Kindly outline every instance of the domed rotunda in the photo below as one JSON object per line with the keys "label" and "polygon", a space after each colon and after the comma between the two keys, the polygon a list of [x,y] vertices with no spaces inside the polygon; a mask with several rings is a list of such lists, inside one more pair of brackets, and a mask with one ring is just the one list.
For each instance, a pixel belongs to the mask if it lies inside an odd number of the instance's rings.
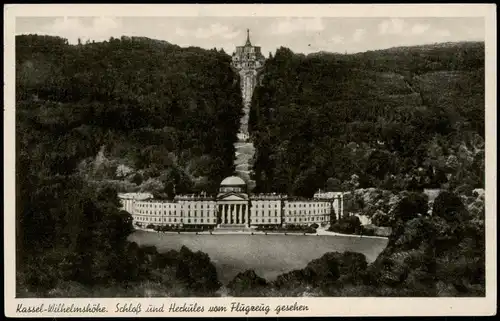
{"label": "domed rotunda", "polygon": [[217,199],[218,215],[218,226],[221,227],[225,226],[228,227],[233,227],[237,226],[244,227],[249,225],[249,198],[247,192],[247,185],[243,179],[237,176],[231,176],[226,178],[221,182]]}
{"label": "domed rotunda", "polygon": [[237,176],[230,176],[226,178],[220,183],[219,193],[231,193],[229,192],[238,193],[247,193],[246,189],[247,185],[243,179]]}

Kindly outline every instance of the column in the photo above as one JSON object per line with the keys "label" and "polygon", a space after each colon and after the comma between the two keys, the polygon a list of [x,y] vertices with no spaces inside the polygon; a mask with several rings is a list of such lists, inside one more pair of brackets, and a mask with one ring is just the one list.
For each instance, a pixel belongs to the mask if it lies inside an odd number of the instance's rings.
{"label": "column", "polygon": [[245,223],[247,226],[248,228],[250,225],[250,221],[249,216],[250,218],[250,208],[249,204],[246,204],[245,207]]}
{"label": "column", "polygon": [[242,206],[244,205],[240,204],[238,206],[238,224],[242,224]]}
{"label": "column", "polygon": [[221,224],[226,224],[226,205],[224,204],[222,204],[222,211],[221,220]]}
{"label": "column", "polygon": [[228,205],[229,209],[229,224],[233,224],[233,205],[231,204]]}
{"label": "column", "polygon": [[341,216],[343,219],[344,214],[343,205],[343,194],[342,192],[339,198],[340,203],[340,207],[339,205],[341,215],[339,215],[339,219]]}

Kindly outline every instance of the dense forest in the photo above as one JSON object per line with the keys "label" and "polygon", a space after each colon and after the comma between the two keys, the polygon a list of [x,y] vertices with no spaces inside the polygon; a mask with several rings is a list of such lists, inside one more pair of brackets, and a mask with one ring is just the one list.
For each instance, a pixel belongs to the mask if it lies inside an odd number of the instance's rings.
{"label": "dense forest", "polygon": [[[155,192],[166,197],[198,189],[215,192],[221,179],[233,173],[234,143],[241,113],[241,96],[237,77],[230,69],[230,57],[223,52],[193,48],[183,48],[157,40],[124,37],[103,42],[69,45],[66,39],[46,36],[27,35],[16,37],[16,109],[17,267],[19,284],[30,287],[30,291],[43,291],[55,287],[58,282],[76,280],[85,285],[106,284],[131,280],[141,280],[148,274],[139,266],[148,262],[146,255],[125,240],[132,229],[130,214],[118,210],[117,186],[106,183],[117,179],[145,189],[157,186]],[[180,273],[191,273],[186,264],[174,270]],[[101,154],[107,161],[93,161]],[[212,266],[209,260],[200,269]]]}
{"label": "dense forest", "polygon": [[[237,76],[229,69],[230,57],[222,52],[197,48],[181,48],[163,41],[132,37],[73,46],[67,44],[65,39],[39,36],[20,36],[16,38],[17,114],[21,126],[29,126],[28,137],[19,137],[20,142],[35,137],[45,141],[32,142],[37,146],[30,154],[31,161],[56,171],[70,173],[77,165],[89,180],[104,181],[122,180],[121,188],[136,185],[170,196],[175,192],[180,193],[203,190],[215,193],[220,181],[233,173],[234,143],[241,113],[241,96]],[[57,147],[50,159],[45,159],[47,146]],[[57,134],[56,140],[46,136],[45,132]],[[104,157],[93,160],[99,149]]]}
{"label": "dense forest", "polygon": [[286,48],[281,48],[267,61],[260,83],[254,94],[250,125],[252,136],[257,152],[254,168],[258,191],[267,192],[271,191],[311,197],[318,188],[334,191],[373,187],[389,190],[419,190],[426,188],[474,189],[484,187],[484,43],[453,43],[447,44],[395,48],[349,55],[322,53],[308,55],[296,54]]}
{"label": "dense forest", "polygon": [[[242,111],[239,79],[230,67],[230,56],[221,51],[179,47],[163,41],[132,37],[74,45],[59,37],[28,35],[16,37],[16,236],[18,296],[186,296],[215,295],[221,285],[208,255],[186,249],[159,254],[155,248],[142,248],[126,240],[133,229],[130,213],[120,211],[116,191],[151,191],[160,197],[203,190],[214,194],[221,179],[233,173],[234,145]],[[255,163],[256,192],[283,192],[298,196],[310,196],[318,189],[352,191],[351,207],[373,218],[379,226],[392,226],[388,247],[371,265],[358,253],[329,253],[300,270],[281,275],[274,283],[263,280],[250,271],[241,274],[228,286],[234,295],[304,295],[308,290],[320,295],[374,295],[431,296],[484,295],[484,195],[475,195],[474,188],[484,188],[484,43],[462,43],[383,50],[352,55],[321,53],[304,57],[282,47],[268,61],[253,98],[250,122],[252,139],[257,151]],[[434,201],[431,217],[428,200],[419,191],[429,186],[447,189]],[[363,188],[372,188],[367,200],[355,193]]]}

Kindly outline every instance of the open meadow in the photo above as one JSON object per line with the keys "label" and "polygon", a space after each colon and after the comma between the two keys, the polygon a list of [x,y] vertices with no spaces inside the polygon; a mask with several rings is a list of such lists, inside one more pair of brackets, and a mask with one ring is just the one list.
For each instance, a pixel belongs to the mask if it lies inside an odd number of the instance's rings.
{"label": "open meadow", "polygon": [[180,250],[183,244],[193,251],[201,251],[207,253],[216,267],[219,280],[226,285],[231,280],[240,272],[252,269],[260,276],[270,281],[275,279],[280,274],[305,267],[311,260],[319,258],[327,252],[341,252],[350,251],[362,253],[366,256],[368,263],[372,263],[387,245],[387,239],[345,236],[285,235],[205,235],[179,234],[165,234],[143,231],[137,231],[129,236],[129,240],[135,242],[141,246],[156,246],[159,252],[165,252],[169,250]]}

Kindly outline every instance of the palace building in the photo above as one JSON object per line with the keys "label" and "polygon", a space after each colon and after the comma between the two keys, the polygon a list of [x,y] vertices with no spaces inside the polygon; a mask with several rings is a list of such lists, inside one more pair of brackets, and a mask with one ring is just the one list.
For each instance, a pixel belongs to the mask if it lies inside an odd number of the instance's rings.
{"label": "palace building", "polygon": [[317,197],[310,199],[297,199],[275,194],[248,194],[247,185],[239,176],[229,176],[222,181],[217,196],[211,197],[204,194],[194,195],[184,195],[176,196],[172,201],[156,200],[149,194],[137,194],[131,193],[119,194],[124,209],[132,215],[135,226],[144,227],[151,225],[161,226],[198,227],[228,229],[244,229],[249,228],[294,225],[310,225],[314,223],[324,225],[328,223],[332,212],[338,217],[342,214],[342,195],[339,193],[324,195],[329,197]]}
{"label": "palace building", "polygon": [[241,82],[243,116],[240,121],[240,129],[238,135],[238,140],[235,144],[236,159],[234,165],[237,176],[231,176],[226,178],[221,182],[218,194],[214,196],[208,196],[203,193],[199,195],[179,195],[169,201],[153,199],[152,195],[146,193],[138,194],[129,193],[119,195],[123,205],[123,209],[131,213],[135,226],[146,227],[151,225],[160,226],[175,226],[204,228],[239,229],[293,225],[309,225],[313,224],[324,225],[329,223],[332,212],[338,217],[343,217],[342,193],[316,193],[312,199],[299,199],[277,194],[252,194],[251,190],[255,184],[250,175],[252,165],[249,161],[254,157],[254,147],[248,132],[248,121],[253,91],[258,84],[258,74],[263,70],[265,59],[261,52],[261,47],[252,45],[250,39],[249,30],[247,30],[247,38],[244,46],[238,46],[232,56],[232,69],[239,74]]}

